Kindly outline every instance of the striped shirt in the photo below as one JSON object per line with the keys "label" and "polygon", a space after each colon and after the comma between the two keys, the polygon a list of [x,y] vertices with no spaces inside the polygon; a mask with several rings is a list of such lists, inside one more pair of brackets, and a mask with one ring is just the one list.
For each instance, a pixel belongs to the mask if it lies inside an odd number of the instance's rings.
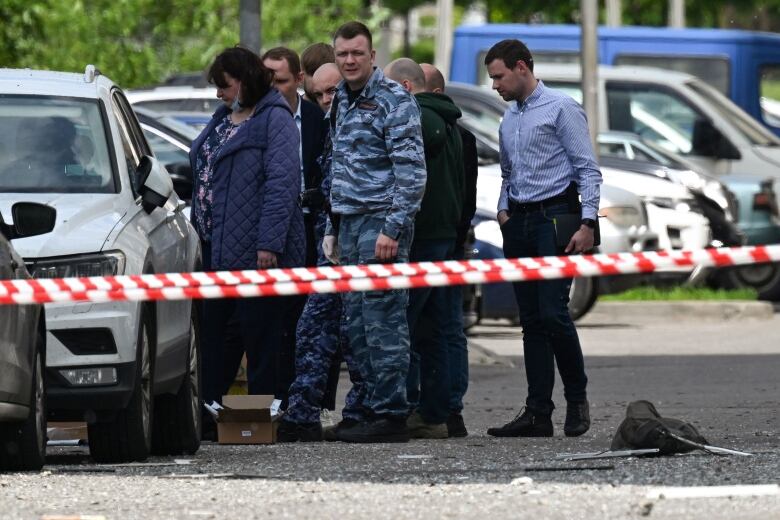
{"label": "striped shirt", "polygon": [[595,159],[588,131],[588,126],[584,110],[573,98],[561,92],[546,87],[540,80],[532,94],[523,102],[512,103],[505,113],[499,132],[501,167],[503,181],[497,211],[508,210],[510,200],[519,203],[537,202],[562,194],[572,181],[577,182],[582,202],[582,218],[596,219],[600,195],[601,173]]}

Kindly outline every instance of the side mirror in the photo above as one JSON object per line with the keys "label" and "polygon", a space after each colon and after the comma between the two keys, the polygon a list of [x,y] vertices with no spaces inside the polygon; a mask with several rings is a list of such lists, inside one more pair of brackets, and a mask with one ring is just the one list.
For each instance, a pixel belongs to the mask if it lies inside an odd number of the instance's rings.
{"label": "side mirror", "polygon": [[692,153],[703,156],[713,157],[717,159],[737,160],[741,159],[741,154],[734,144],[729,140],[708,120],[697,120],[694,124],[692,142]]}
{"label": "side mirror", "polygon": [[192,198],[192,194],[193,186],[191,166],[188,162],[181,162],[168,165],[168,169],[175,190],[179,198],[189,202]]}
{"label": "side mirror", "polygon": [[14,224],[10,225],[6,224],[0,215],[0,231],[10,240],[39,235],[51,232],[54,228],[56,219],[56,209],[43,204],[28,202],[20,202],[13,205],[11,211]]}
{"label": "side mirror", "polygon": [[143,207],[147,213],[151,213],[155,208],[164,206],[173,191],[173,184],[169,174],[160,164],[155,157],[145,156],[142,159],[137,171],[137,176],[139,180]]}

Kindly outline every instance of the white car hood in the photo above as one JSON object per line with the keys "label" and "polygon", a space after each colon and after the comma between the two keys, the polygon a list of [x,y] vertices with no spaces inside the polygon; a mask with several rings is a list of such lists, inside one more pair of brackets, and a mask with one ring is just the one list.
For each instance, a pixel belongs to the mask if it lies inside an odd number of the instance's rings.
{"label": "white car hood", "polygon": [[14,247],[24,259],[50,257],[97,252],[101,250],[108,235],[125,214],[126,208],[118,194],[73,194],[3,193],[0,196],[0,210],[6,222],[12,221],[11,208],[15,202],[35,202],[49,205],[57,210],[55,227],[53,231],[46,234],[13,240]]}
{"label": "white car hood", "polygon": [[604,182],[624,189],[634,193],[641,197],[648,197],[669,198],[677,200],[690,199],[692,196],[687,188],[673,182],[648,175],[641,174],[605,167],[600,167]]}

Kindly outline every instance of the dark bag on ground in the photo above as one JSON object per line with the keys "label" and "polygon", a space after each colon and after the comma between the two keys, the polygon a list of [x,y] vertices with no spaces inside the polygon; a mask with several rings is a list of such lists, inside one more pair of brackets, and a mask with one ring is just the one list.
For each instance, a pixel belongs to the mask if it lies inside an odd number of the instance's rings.
{"label": "dark bag on ground", "polygon": [[626,417],[620,425],[612,441],[610,450],[641,449],[659,448],[659,455],[689,452],[697,448],[675,439],[670,435],[675,435],[702,445],[709,443],[692,424],[678,419],[661,417],[652,403],[642,400],[631,402],[627,408]]}

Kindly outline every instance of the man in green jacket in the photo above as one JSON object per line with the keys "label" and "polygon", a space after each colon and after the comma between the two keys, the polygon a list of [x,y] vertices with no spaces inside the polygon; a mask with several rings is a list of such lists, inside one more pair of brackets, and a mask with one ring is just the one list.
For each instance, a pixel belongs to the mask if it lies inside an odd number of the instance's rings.
{"label": "man in green jacket", "polygon": [[[415,217],[414,234],[410,254],[410,262],[442,261],[450,258],[454,249],[465,193],[465,183],[463,165],[462,139],[456,124],[462,113],[447,95],[425,91],[425,76],[421,67],[411,59],[401,58],[387,65],[384,72],[387,77],[397,82],[413,94],[421,109],[421,120],[427,175],[426,187],[420,210]],[[449,415],[449,397],[450,393],[448,348],[444,326],[448,316],[447,291],[443,288],[423,288],[411,290],[407,315],[412,342],[411,362],[407,383],[407,397],[411,407],[416,409],[407,422],[411,437],[416,438],[448,438],[446,422]]]}

